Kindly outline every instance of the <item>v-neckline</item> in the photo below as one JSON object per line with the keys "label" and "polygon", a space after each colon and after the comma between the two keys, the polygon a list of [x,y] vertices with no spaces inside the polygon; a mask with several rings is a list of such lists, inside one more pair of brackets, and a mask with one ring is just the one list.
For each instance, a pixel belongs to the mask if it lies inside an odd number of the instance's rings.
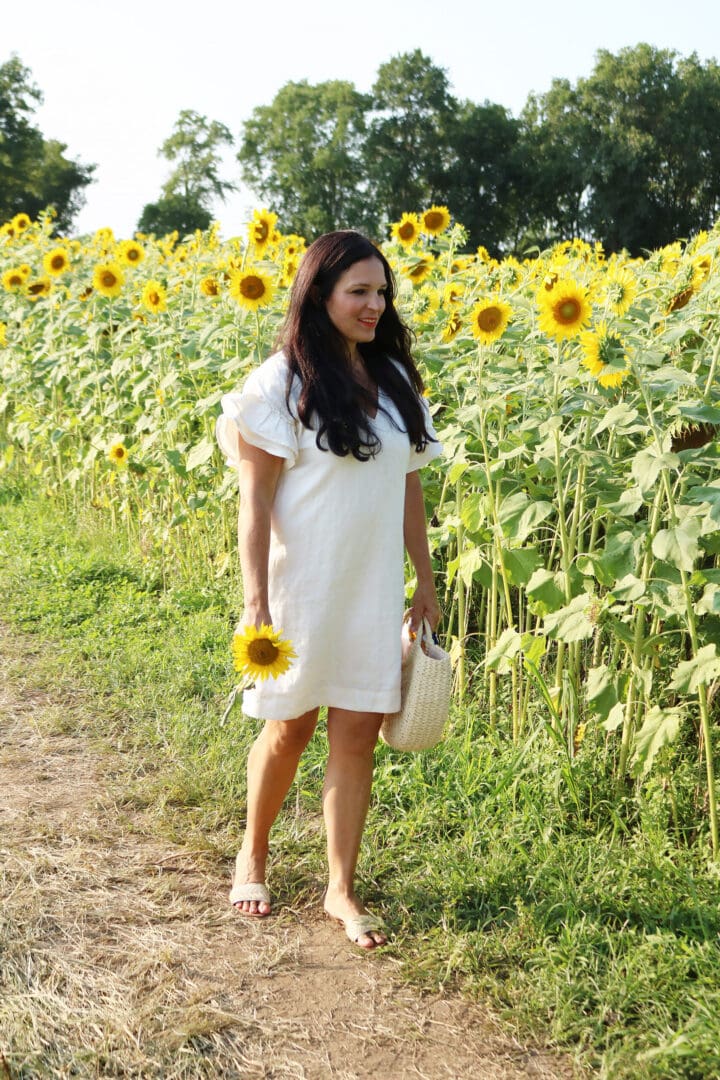
{"label": "v-neckline", "polygon": [[[380,411],[380,396],[382,391],[378,383],[375,383],[374,404],[374,413],[370,413],[366,408],[366,414],[370,420],[375,421]],[[365,386],[362,388],[368,390]]]}

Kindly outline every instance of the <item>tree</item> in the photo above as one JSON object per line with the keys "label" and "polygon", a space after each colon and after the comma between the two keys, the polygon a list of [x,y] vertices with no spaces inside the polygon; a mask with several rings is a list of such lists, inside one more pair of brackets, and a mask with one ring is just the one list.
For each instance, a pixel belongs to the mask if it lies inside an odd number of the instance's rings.
{"label": "tree", "polygon": [[600,135],[592,176],[593,190],[586,215],[589,228],[603,239],[610,250],[626,247],[633,253],[654,248],[712,226],[720,206],[720,68],[714,60],[703,67],[696,54],[680,62],[675,52],[642,44],[614,55],[602,49],[591,77],[579,82],[581,108],[588,124]]}
{"label": "tree", "polygon": [[561,239],[571,239],[583,234],[583,210],[592,181],[592,165],[595,149],[592,132],[580,110],[577,90],[566,80],[552,80],[551,89],[544,96],[530,95],[521,116],[521,143],[523,157],[529,168],[526,192],[526,210],[522,228],[520,248],[535,243],[540,245]]}
{"label": "tree", "polygon": [[518,230],[524,220],[525,198],[529,172],[520,149],[520,124],[501,106],[486,102],[482,106],[467,101],[459,105],[448,128],[448,144],[451,157],[443,183],[443,199],[456,217],[467,229],[473,244],[482,244],[495,256],[505,248],[516,246]]}
{"label": "tree", "polygon": [[139,232],[161,236],[177,231],[180,236],[185,236],[197,230],[206,230],[212,222],[212,214],[202,206],[179,195],[162,196],[157,202],[145,204],[137,226]]}
{"label": "tree", "polygon": [[372,109],[364,151],[364,159],[373,197],[389,220],[396,219],[403,213],[444,199],[447,191],[447,175],[452,158],[450,132],[458,105],[450,93],[446,72],[436,66],[417,48],[414,52],[397,55],[380,67],[372,91]]}
{"label": "tree", "polygon": [[305,81],[286,83],[278,92],[270,105],[257,107],[243,126],[238,157],[245,183],[278,214],[281,228],[312,238],[324,232],[340,227],[356,227],[373,233],[377,227],[377,208],[369,196],[363,156],[365,133],[365,111],[370,101],[348,82],[336,80],[313,85]]}
{"label": "tree", "polygon": [[233,139],[228,127],[217,121],[210,121],[205,117],[191,110],[181,110],[172,133],[157,152],[176,165],[163,186],[161,199],[144,207],[138,225],[140,231],[161,235],[177,230],[182,236],[197,229],[206,229],[212,221],[211,205],[215,198],[223,199],[236,185],[219,177],[222,146],[232,146]]}
{"label": "tree", "polygon": [[34,218],[43,209],[52,206],[56,214],[55,228],[64,231],[69,231],[74,216],[84,203],[83,189],[91,183],[95,166],[81,164],[65,157],[66,145],[55,140],[45,140],[40,131],[32,122],[34,111],[43,100],[41,90],[31,82],[31,73],[14,54],[10,60],[0,66],[0,220],[6,220],[22,210]]}
{"label": "tree", "polygon": [[573,87],[565,80],[554,80],[547,95],[530,98],[522,116],[525,153],[534,166],[534,178],[529,201],[535,234],[548,238],[580,236],[601,240],[609,251],[626,248],[635,255],[712,225],[720,207],[720,69],[714,60],[703,66],[695,55],[679,61],[675,52],[641,44],[615,54],[600,50],[593,73]]}

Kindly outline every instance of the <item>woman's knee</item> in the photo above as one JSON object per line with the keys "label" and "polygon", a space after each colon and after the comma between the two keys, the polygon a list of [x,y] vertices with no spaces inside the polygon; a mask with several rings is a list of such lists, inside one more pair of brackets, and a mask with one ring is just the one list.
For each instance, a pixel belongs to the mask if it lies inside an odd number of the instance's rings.
{"label": "woman's knee", "polygon": [[299,717],[286,721],[267,721],[264,731],[264,735],[276,753],[301,753],[310,741],[316,727],[318,711],[313,710]]}
{"label": "woman's knee", "polygon": [[331,751],[335,750],[342,753],[359,754],[365,754],[372,753],[377,743],[382,722],[382,714],[368,713],[356,713],[346,710],[330,711],[328,718],[328,737]]}

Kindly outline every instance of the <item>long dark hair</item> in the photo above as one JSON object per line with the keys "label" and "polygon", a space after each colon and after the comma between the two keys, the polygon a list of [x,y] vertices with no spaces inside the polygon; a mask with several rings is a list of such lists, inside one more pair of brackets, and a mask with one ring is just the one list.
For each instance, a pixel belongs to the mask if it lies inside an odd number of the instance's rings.
{"label": "long dark hair", "polygon": [[394,306],[396,287],[391,268],[384,256],[369,239],[354,230],[339,230],[322,235],[310,245],[302,259],[291,291],[289,308],[276,345],[283,349],[289,365],[288,404],[293,376],[298,375],[302,386],[297,407],[299,418],[306,427],[317,427],[316,445],[323,450],[329,450],[339,456],[351,454],[360,461],[367,460],[379,451],[381,443],[370,423],[368,411],[376,406],[371,394],[353,378],[347,342],[328,316],[326,304],[340,276],[356,262],[372,257],[381,261],[386,279],[385,308],[377,324],[374,341],[357,344],[370,376],[392,401],[401,417],[410,442],[420,452],[432,438],[426,429],[420,397],[423,390],[423,382],[411,356],[411,333],[401,320]]}

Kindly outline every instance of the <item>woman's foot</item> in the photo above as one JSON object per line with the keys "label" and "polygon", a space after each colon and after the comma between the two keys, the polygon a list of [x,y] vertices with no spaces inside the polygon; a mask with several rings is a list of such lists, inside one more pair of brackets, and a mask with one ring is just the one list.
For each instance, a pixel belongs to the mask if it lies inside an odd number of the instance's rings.
{"label": "woman's foot", "polygon": [[239,914],[254,917],[265,917],[271,913],[270,896],[265,884],[266,862],[266,855],[253,855],[241,848],[236,857],[235,870],[232,888],[230,892],[230,902]]}
{"label": "woman's foot", "polygon": [[383,930],[382,920],[368,911],[356,895],[337,888],[328,887],[324,899],[324,909],[327,915],[343,924],[349,939],[363,949],[370,950],[387,943],[387,937]]}

